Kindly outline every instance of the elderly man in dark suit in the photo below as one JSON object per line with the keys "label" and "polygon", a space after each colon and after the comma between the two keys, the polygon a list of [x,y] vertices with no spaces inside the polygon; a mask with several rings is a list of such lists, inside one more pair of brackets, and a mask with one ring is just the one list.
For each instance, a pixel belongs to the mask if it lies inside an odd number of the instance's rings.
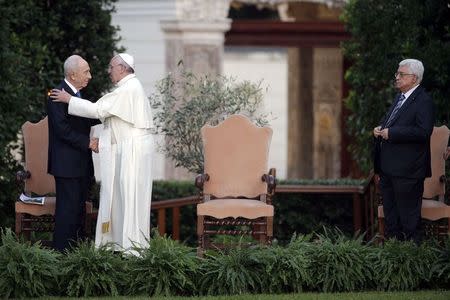
{"label": "elderly man in dark suit", "polygon": [[405,59],[399,63],[399,67],[395,75],[395,86],[400,92],[378,127],[374,128],[373,133],[376,139],[375,162],[375,173],[380,174],[380,187],[383,199],[383,203],[386,226],[387,237],[396,238],[402,240],[414,240],[417,244],[420,240],[419,230],[421,219],[422,196],[424,188],[424,179],[431,176],[430,145],[430,138],[434,123],[434,106],[431,98],[420,84],[422,80],[424,69],[422,62],[415,59]]}
{"label": "elderly man in dark suit", "polygon": [[[55,249],[61,251],[68,249],[72,242],[84,237],[83,222],[85,211],[85,202],[88,196],[90,181],[93,175],[92,151],[98,151],[98,139],[90,139],[90,132],[91,126],[96,124],[96,120],[68,115],[68,104],[54,102],[49,98],[47,105],[47,109],[49,124],[48,172],[55,177],[56,195],[55,226],[53,240]],[[80,95],[80,90],[87,86],[91,78],[89,65],[84,59],[77,55],[72,55],[64,62],[64,79],[57,88],[63,89],[72,95]]]}

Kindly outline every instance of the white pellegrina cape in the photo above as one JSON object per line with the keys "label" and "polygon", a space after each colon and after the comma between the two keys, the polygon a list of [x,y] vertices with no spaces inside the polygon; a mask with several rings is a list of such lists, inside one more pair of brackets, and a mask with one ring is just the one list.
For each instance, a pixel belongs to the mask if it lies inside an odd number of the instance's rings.
{"label": "white pellegrina cape", "polygon": [[78,98],[72,97],[69,103],[69,114],[91,118],[99,118],[105,126],[99,137],[99,147],[101,182],[100,202],[95,240],[97,246],[112,242],[115,250],[128,250],[134,243],[142,247],[148,247],[148,242],[150,231],[150,211],[152,184],[152,165],[153,137],[151,133],[153,126],[152,114],[149,101],[146,96],[141,84],[134,74],[130,74],[119,81],[115,90],[105,95],[95,103]]}

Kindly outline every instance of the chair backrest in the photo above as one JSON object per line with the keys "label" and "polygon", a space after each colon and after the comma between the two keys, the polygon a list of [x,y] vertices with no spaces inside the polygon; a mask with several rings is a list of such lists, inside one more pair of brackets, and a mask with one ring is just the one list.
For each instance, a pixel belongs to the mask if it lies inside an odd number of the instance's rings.
{"label": "chair backrest", "polygon": [[267,184],[261,180],[262,175],[268,173],[268,162],[269,150],[272,134],[272,129],[268,127],[260,127],[254,124],[246,117],[242,115],[232,115],[218,125],[214,126],[205,125],[201,130],[204,153],[204,173],[209,174],[209,179],[204,185],[204,194],[209,194],[219,197],[237,197],[241,196],[250,198],[267,193]]}
{"label": "chair backrest", "polygon": [[24,189],[26,193],[33,192],[37,194],[42,195],[55,192],[55,186],[54,177],[47,173],[48,149],[48,118],[46,117],[37,123],[26,122],[22,127],[23,138],[24,142],[25,162],[25,169],[31,173],[31,177],[26,180]]}
{"label": "chair backrest", "polygon": [[425,179],[424,185],[424,189],[423,198],[432,198],[438,196],[440,200],[443,200],[445,193],[445,181],[441,181],[441,176],[445,174],[445,163],[444,154],[447,148],[449,137],[450,131],[445,125],[438,127],[434,127],[433,130],[430,143],[431,157],[432,177]]}

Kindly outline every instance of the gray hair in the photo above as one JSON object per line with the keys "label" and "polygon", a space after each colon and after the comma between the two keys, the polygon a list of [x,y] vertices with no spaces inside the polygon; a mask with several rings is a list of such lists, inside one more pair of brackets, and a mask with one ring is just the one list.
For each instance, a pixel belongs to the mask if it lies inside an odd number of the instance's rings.
{"label": "gray hair", "polygon": [[77,55],[72,55],[65,60],[64,65],[64,76],[67,77],[70,75],[70,72],[73,72],[78,70],[80,63],[83,59],[81,56]]}
{"label": "gray hair", "polygon": [[406,60],[402,60],[399,64],[399,66],[407,66],[412,74],[414,74],[417,78],[419,84],[422,80],[424,71],[424,67],[421,61],[420,61],[416,59],[404,59]]}
{"label": "gray hair", "polygon": [[118,54],[113,57],[113,59],[114,59],[118,61],[118,64],[123,65],[125,67],[125,71],[130,74],[132,74],[134,73],[134,69],[127,64],[122,58],[119,54]]}

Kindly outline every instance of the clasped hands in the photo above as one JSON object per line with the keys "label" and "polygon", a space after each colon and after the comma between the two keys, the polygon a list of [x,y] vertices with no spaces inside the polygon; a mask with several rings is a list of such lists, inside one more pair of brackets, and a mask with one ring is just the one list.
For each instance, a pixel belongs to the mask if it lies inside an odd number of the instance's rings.
{"label": "clasped hands", "polygon": [[89,150],[90,148],[93,152],[98,153],[99,151],[99,147],[98,149],[99,145],[98,146],[99,142],[99,139],[97,138],[91,138],[90,141],[89,146]]}
{"label": "clasped hands", "polygon": [[373,135],[376,137],[381,137],[385,140],[387,140],[389,137],[388,132],[388,128],[381,129],[381,126],[377,126],[379,127],[375,127],[373,131]]}

